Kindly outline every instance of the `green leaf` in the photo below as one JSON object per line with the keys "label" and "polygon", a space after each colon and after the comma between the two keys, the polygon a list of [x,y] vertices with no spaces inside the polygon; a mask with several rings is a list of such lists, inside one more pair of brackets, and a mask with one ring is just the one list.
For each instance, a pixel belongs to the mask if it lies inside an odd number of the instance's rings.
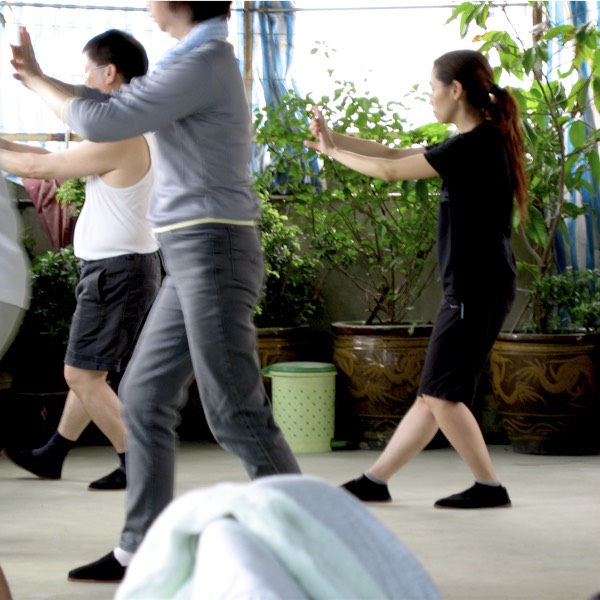
{"label": "green leaf", "polygon": [[579,106],[579,110],[583,113],[587,107],[588,101],[588,97],[591,81],[589,77],[584,79],[580,79],[575,85],[572,92],[577,93],[577,101]]}
{"label": "green leaf", "polygon": [[600,49],[597,47],[594,54],[593,63],[593,70],[592,72],[594,77],[596,78],[600,77]]}
{"label": "green leaf", "polygon": [[564,25],[556,26],[549,29],[541,38],[546,40],[553,39],[560,37],[564,37],[569,38],[573,37],[576,31],[576,27],[573,25],[566,24]]}
{"label": "green leaf", "polygon": [[475,16],[476,23],[482,28],[485,29],[487,20],[489,13],[489,9],[487,3],[482,3],[479,5],[479,9]]}
{"label": "green leaf", "polygon": [[581,206],[571,202],[565,202],[563,205],[563,214],[570,218],[576,218],[580,216],[584,215],[588,213],[590,209],[589,205]]}
{"label": "green leaf", "polygon": [[596,110],[600,111],[600,77],[595,77],[592,82],[593,92],[593,97]]}
{"label": "green leaf", "polygon": [[575,120],[571,125],[569,129],[569,139],[575,148],[580,148],[586,145],[586,124],[580,120]]}
{"label": "green leaf", "polygon": [[522,60],[523,67],[526,73],[531,73],[534,67],[535,63],[535,54],[533,48],[529,48],[523,53]]}
{"label": "green leaf", "polygon": [[526,229],[529,238],[537,245],[543,247],[545,244],[547,237],[547,227],[542,213],[536,208],[530,205],[529,208],[529,218]]}
{"label": "green leaf", "polygon": [[592,176],[592,180],[598,182],[600,181],[600,160],[599,156],[598,151],[595,149],[588,154],[588,162],[591,172]]}

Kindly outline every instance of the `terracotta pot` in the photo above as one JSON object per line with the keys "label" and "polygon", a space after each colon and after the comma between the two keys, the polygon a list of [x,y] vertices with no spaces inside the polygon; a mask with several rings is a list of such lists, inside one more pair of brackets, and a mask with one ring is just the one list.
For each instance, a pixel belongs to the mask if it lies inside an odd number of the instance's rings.
{"label": "terracotta pot", "polygon": [[534,454],[579,455],[600,453],[600,404],[598,380],[600,369],[600,333],[588,334],[537,335],[529,334],[500,334],[492,349],[490,365],[493,391],[510,443],[516,452]]}
{"label": "terracotta pot", "polygon": [[[367,325],[351,322],[332,323],[334,333],[333,350],[333,361],[338,369],[338,399],[336,407],[338,436],[343,435],[354,438],[362,448],[379,449],[387,444],[397,425],[414,401],[424,361],[432,326],[386,325]],[[441,436],[431,446],[445,445],[445,440]]]}

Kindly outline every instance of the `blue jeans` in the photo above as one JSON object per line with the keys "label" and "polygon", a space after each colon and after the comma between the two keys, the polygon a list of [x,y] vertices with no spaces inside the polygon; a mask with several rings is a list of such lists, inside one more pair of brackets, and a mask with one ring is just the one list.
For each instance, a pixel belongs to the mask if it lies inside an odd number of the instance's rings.
{"label": "blue jeans", "polygon": [[160,292],[150,312],[119,390],[124,407],[124,417],[128,433],[126,520],[119,547],[131,552],[135,551],[152,522],[173,497],[176,437],[175,430],[185,388],[195,376],[210,430],[220,445],[240,458],[250,478],[282,473],[298,473],[300,469],[288,445],[274,421],[269,401],[264,389],[256,347],[256,332],[251,318],[264,276],[263,257],[257,233],[253,227],[216,224],[205,224],[165,232],[158,235],[166,273]]}

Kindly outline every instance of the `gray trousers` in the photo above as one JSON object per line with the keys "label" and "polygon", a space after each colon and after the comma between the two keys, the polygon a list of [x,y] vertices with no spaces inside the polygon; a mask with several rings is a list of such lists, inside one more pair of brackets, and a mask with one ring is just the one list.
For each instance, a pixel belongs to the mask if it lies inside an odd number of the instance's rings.
{"label": "gray trousers", "polygon": [[252,320],[252,311],[257,300],[264,273],[263,258],[257,233],[254,227],[206,224],[165,232],[158,235],[167,275],[145,324],[119,390],[128,434],[126,519],[119,547],[132,553],[136,550],[151,523],[173,498],[176,437],[175,432],[184,389],[194,375],[196,379],[209,427],[220,445],[240,458],[250,478],[281,473],[299,473],[299,466],[281,432],[274,422],[269,400],[264,390],[256,348],[256,332]]}

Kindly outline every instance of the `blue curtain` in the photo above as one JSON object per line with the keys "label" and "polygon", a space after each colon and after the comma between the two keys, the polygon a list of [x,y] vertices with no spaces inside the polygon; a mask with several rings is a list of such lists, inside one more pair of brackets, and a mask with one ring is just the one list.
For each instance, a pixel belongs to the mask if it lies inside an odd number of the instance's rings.
{"label": "blue curtain", "polygon": [[[252,41],[252,95],[250,99],[252,111],[262,106],[270,106],[277,107],[289,89],[296,91],[296,85],[290,75],[290,68],[292,60],[295,17],[295,3],[290,1],[279,2],[257,1],[251,3]],[[269,161],[263,148],[255,144],[252,161],[252,171],[262,171]],[[239,56],[244,56],[244,52],[239,52]]]}
{"label": "blue curtain", "polygon": [[262,52],[262,75],[260,79],[265,105],[277,106],[290,89],[297,91],[294,80],[289,74],[292,58],[295,17],[294,8],[294,2],[259,2],[255,3],[259,10],[257,14],[258,30]]}
{"label": "blue curtain", "polygon": [[[587,179],[593,191],[585,189],[571,195],[571,202],[591,208],[583,218],[569,220],[568,225],[569,238],[567,242],[560,234],[557,239],[556,250],[557,261],[559,270],[563,271],[570,268],[575,270],[596,268],[600,262],[600,182],[593,180],[591,172],[588,172]],[[600,10],[600,1],[559,1],[555,0],[548,3],[550,21],[554,25],[571,23],[577,26],[595,22],[598,27],[598,17]],[[591,97],[583,118],[590,131],[596,129],[600,124]],[[589,76],[590,65],[584,64],[581,70],[581,76]],[[556,68],[559,68],[560,60],[558,55]]]}
{"label": "blue curtain", "polygon": [[[265,106],[278,107],[285,95],[291,91],[296,94],[300,93],[291,73],[294,44],[295,14],[295,1],[258,1],[251,3],[253,36],[252,43],[252,77],[253,81],[251,102],[252,110]],[[268,164],[269,158],[262,147],[255,145],[252,164],[253,171],[262,171]],[[246,67],[243,62],[244,52],[244,34],[241,34],[238,52],[242,67],[242,72],[246,72]],[[317,175],[319,168],[317,159],[314,153],[305,152],[313,170]],[[279,174],[277,184],[285,181],[285,174]],[[237,31],[244,32],[243,24],[240,20]],[[239,10],[242,20],[244,12]],[[237,7],[244,3],[237,2]]]}

